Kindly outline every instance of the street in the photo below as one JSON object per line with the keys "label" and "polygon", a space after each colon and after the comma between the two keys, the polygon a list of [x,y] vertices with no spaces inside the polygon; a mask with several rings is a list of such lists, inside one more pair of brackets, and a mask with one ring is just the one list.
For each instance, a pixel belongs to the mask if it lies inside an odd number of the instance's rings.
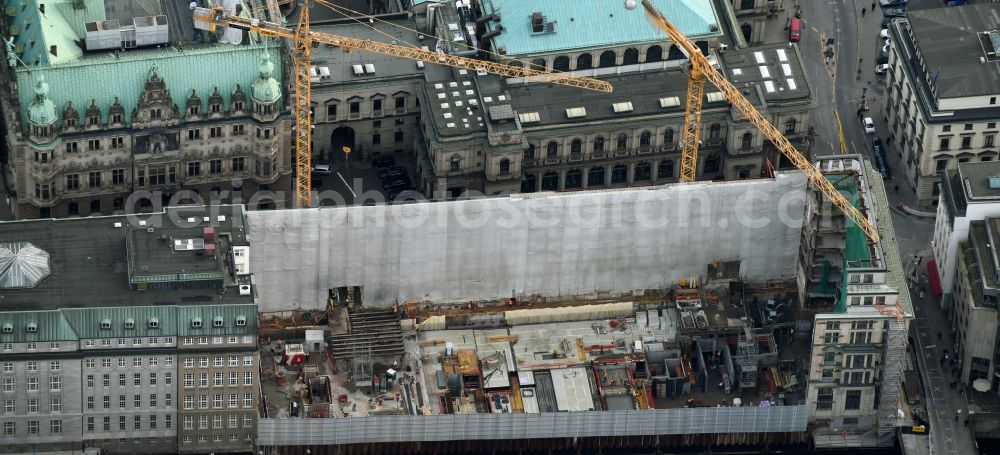
{"label": "street", "polygon": [[[930,242],[933,232],[933,218],[920,218],[895,209],[900,204],[916,208],[914,190],[905,179],[898,154],[884,135],[887,130],[882,113],[882,97],[885,93],[883,77],[875,74],[874,69],[882,43],[878,35],[883,17],[881,8],[868,1],[846,0],[801,1],[804,30],[801,49],[804,60],[813,63],[807,66],[818,104],[813,113],[816,136],[813,152],[814,156],[840,153],[836,112],[840,116],[847,153],[860,153],[872,160],[872,140],[879,136],[888,147],[888,164],[895,178],[885,181],[900,255],[907,265],[907,274],[915,268],[920,273],[926,273],[926,261],[931,259]],[[934,454],[964,454],[977,453],[974,441],[964,422],[967,415],[962,395],[948,386],[954,380],[949,366],[942,367],[940,361],[945,351],[953,347],[948,318],[929,291],[911,287],[911,297],[916,315],[911,334],[916,346],[930,420],[930,445]],[[865,135],[857,112],[864,104],[869,110],[863,114],[875,121],[876,131],[875,135]],[[932,0],[911,1],[910,8],[927,8],[941,4]],[[919,265],[912,260],[915,254],[922,256]],[[933,207],[918,207],[933,214]],[[962,418],[956,418],[959,408],[963,413]]]}

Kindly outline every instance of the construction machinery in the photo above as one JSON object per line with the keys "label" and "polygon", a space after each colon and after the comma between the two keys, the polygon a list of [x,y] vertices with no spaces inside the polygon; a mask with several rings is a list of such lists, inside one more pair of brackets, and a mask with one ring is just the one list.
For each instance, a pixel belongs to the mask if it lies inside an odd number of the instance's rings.
{"label": "construction machinery", "polygon": [[197,29],[215,32],[218,27],[233,27],[269,37],[289,40],[293,45],[292,57],[294,65],[294,90],[295,182],[294,201],[295,207],[308,207],[312,205],[311,170],[311,96],[310,79],[311,47],[322,44],[448,66],[456,68],[539,82],[544,82],[610,93],[613,87],[607,82],[595,79],[567,74],[539,71],[531,68],[457,56],[411,47],[311,31],[309,26],[311,1],[306,0],[299,9],[298,23],[294,29],[258,19],[234,16],[220,6],[194,9],[193,18]]}
{"label": "construction machinery", "polygon": [[[650,0],[640,0],[647,16],[654,25],[665,32],[669,38],[689,60],[689,79],[684,126],[684,141],[680,164],[680,181],[687,182],[695,180],[701,109],[705,80],[709,81],[721,91],[729,103],[734,106],[790,161],[807,176],[811,183],[824,194],[873,241],[878,241],[880,237],[874,225],[826,179],[824,175],[783,136],[742,94],[738,89],[713,67],[707,58],[696,45],[677,28],[666,19]],[[625,8],[632,10],[637,6],[636,0],[625,0]]]}

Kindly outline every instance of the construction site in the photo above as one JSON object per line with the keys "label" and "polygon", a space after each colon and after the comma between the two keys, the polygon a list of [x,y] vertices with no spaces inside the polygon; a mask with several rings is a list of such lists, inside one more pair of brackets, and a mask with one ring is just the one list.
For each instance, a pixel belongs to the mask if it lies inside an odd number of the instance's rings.
{"label": "construction site", "polygon": [[[494,451],[495,440],[506,440],[504,450],[682,447],[880,447],[891,446],[898,427],[912,424],[911,411],[900,398],[909,298],[891,265],[900,259],[889,235],[874,243],[818,193],[807,188],[802,173],[790,172],[769,178],[611,191],[548,194],[413,205],[313,209],[249,213],[252,262],[261,291],[262,384],[266,413],[260,424],[260,444],[287,453]],[[884,233],[881,178],[858,155],[823,158],[817,164]],[[853,296],[877,287],[890,301],[854,302]],[[598,222],[572,223],[574,210],[586,210]],[[663,224],[645,222],[635,213],[660,213]],[[833,320],[842,323],[846,337],[829,338]],[[861,272],[881,273],[871,282],[853,277]],[[437,225],[405,222],[419,217]],[[820,405],[832,393],[831,408]],[[477,224],[461,213],[479,215]]]}

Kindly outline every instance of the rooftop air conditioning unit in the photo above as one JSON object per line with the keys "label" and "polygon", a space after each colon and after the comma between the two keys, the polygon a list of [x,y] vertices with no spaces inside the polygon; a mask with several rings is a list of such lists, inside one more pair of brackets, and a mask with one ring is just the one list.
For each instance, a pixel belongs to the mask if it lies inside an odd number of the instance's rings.
{"label": "rooftop air conditioning unit", "polygon": [[247,284],[241,284],[239,287],[239,294],[242,296],[246,296],[251,295],[251,286]]}

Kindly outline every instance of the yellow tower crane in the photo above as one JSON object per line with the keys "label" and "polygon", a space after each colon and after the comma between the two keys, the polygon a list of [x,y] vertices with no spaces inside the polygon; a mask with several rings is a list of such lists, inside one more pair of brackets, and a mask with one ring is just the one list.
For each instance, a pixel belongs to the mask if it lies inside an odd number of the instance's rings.
{"label": "yellow tower crane", "polygon": [[[693,181],[695,176],[698,139],[704,81],[708,80],[722,92],[729,103],[736,107],[772,144],[799,169],[806,174],[811,183],[822,192],[873,241],[878,241],[880,237],[874,225],[829,182],[822,173],[811,164],[751,103],[719,71],[714,68],[696,45],[665,18],[661,12],[648,0],[640,0],[648,17],[656,26],[666,32],[670,40],[680,48],[690,62],[686,114],[685,112],[684,145],[681,158],[681,181]],[[626,9],[633,9],[637,6],[635,0],[625,0]]]}
{"label": "yellow tower crane", "polygon": [[295,118],[295,207],[310,207],[312,202],[310,174],[311,170],[311,111],[310,75],[311,49],[313,45],[323,44],[420,61],[514,78],[527,78],[533,81],[550,83],[610,93],[613,87],[607,82],[595,79],[567,74],[545,72],[523,67],[451,55],[415,48],[362,39],[311,31],[309,27],[310,0],[302,3],[297,25],[294,29],[258,19],[231,16],[221,7],[197,8],[193,15],[196,28],[213,32],[219,27],[233,27],[253,32],[265,36],[290,40],[294,44],[292,55],[295,69],[294,76],[294,97],[293,114]]}

